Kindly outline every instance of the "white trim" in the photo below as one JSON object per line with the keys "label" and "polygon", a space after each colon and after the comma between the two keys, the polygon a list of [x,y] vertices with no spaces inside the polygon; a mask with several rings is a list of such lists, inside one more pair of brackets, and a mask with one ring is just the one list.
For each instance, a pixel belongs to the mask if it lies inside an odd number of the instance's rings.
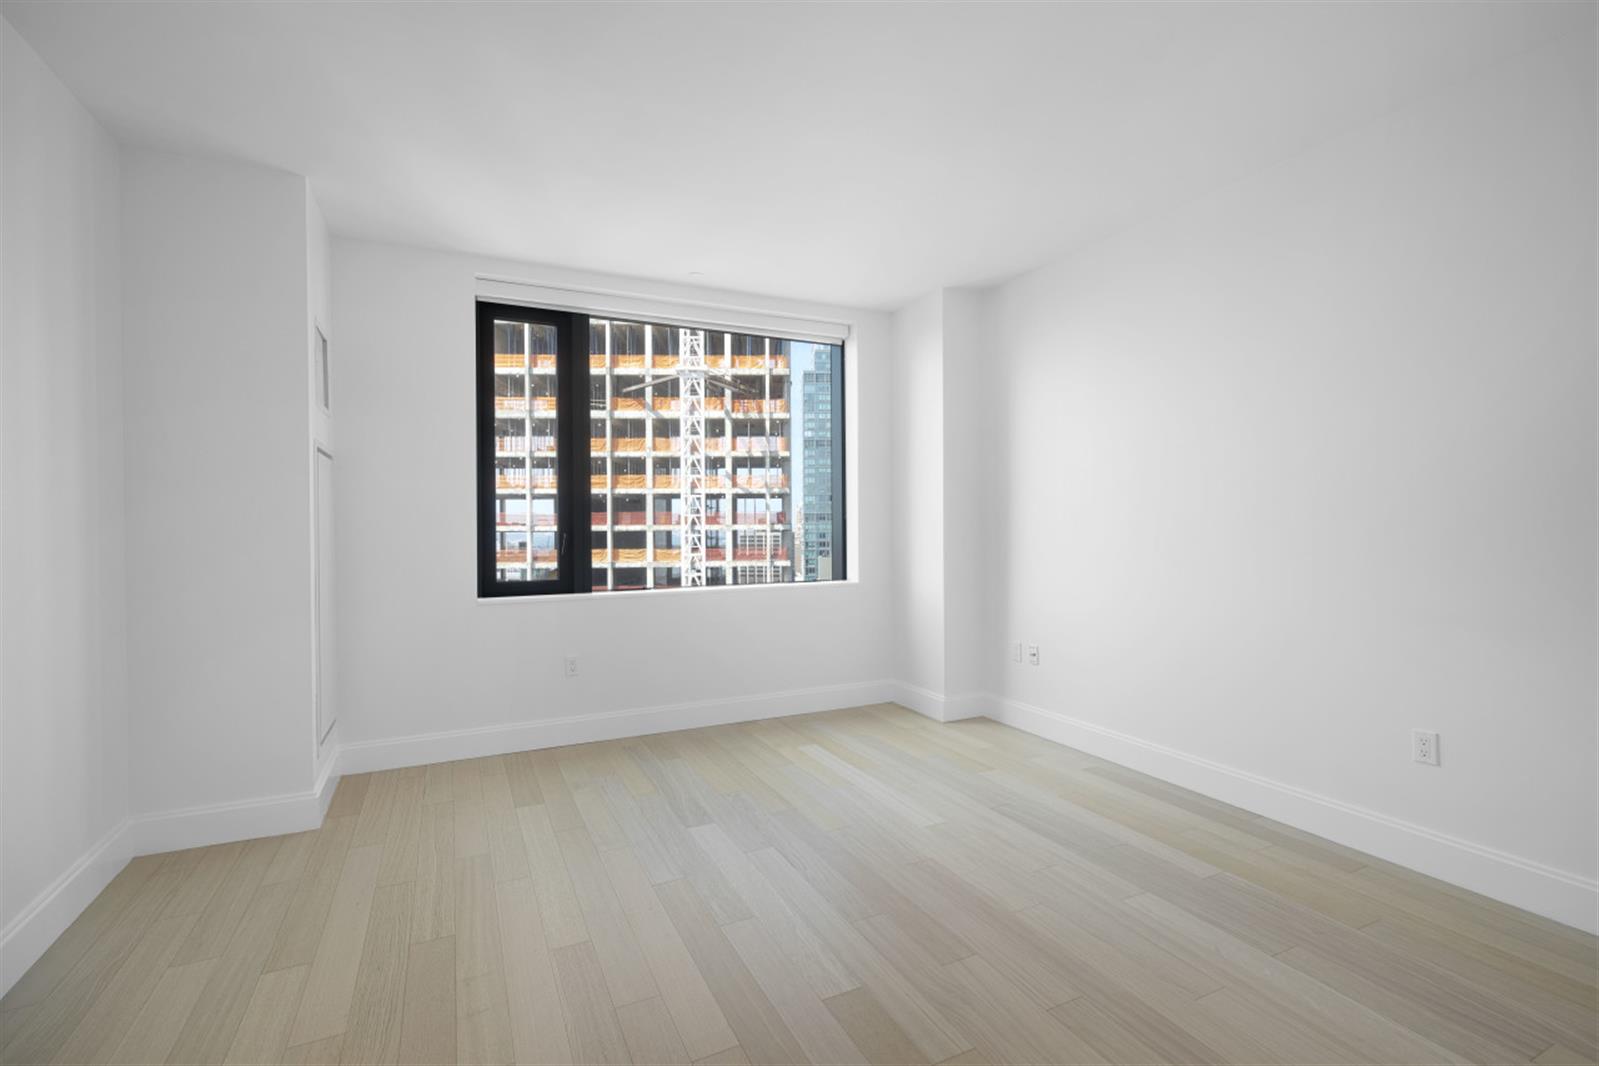
{"label": "white trim", "polygon": [[1389,815],[1221,764],[1047,709],[989,694],[983,697],[989,718],[1151,775],[1408,868],[1588,932],[1599,933],[1599,881],[1417,825]]}
{"label": "white trim", "polygon": [[316,829],[321,825],[340,772],[341,756],[337,754],[325,760],[317,782],[309,791],[133,816],[124,825],[124,851],[130,856],[163,852]]}
{"label": "white trim", "polygon": [[889,701],[893,682],[873,681],[791,690],[744,697],[735,697],[513,723],[465,730],[438,732],[390,739],[344,743],[340,759],[340,773],[360,773],[500,754],[818,712]]}
{"label": "white trim", "polygon": [[106,834],[0,930],[0,995],[5,994],[126,865],[129,856],[123,845],[127,822],[122,822]]}
{"label": "white trim", "polygon": [[984,716],[989,697],[980,693],[941,693],[903,681],[893,681],[892,685],[895,696],[894,701],[937,722],[951,722],[969,718]]}
{"label": "white trim", "polygon": [[641,319],[655,323],[691,326],[715,326],[733,330],[824,343],[841,343],[851,336],[852,323],[818,319],[766,308],[698,301],[693,299],[611,289],[576,287],[559,283],[499,275],[477,274],[476,296],[480,299],[559,310]]}
{"label": "white trim", "polygon": [[622,589],[592,594],[559,594],[492,596],[476,596],[476,603],[488,605],[505,605],[551,603],[587,603],[628,602],[632,596],[645,596],[651,600],[670,596],[693,595],[754,594],[763,591],[791,594],[796,590],[818,590],[826,588],[859,588],[859,578],[851,577],[846,579],[760,583],[740,585],[715,585],[690,588],[678,587],[661,587],[650,589]]}

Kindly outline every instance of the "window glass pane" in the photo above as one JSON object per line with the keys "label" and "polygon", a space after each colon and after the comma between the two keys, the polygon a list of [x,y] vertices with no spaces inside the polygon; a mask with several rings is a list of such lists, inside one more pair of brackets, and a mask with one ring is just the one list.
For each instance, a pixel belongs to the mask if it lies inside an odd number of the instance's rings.
{"label": "window glass pane", "polygon": [[[833,562],[836,524],[834,478],[842,443],[836,440],[832,419],[842,348],[718,330],[591,318],[589,343],[591,443],[590,515],[594,533],[592,586],[595,591],[826,580],[843,575]],[[796,425],[805,411],[819,421],[809,432],[810,459],[804,459]],[[802,521],[801,493],[815,517],[807,528]],[[801,386],[795,361],[811,374]]]}
{"label": "window glass pane", "polygon": [[496,582],[550,581],[560,577],[559,559],[558,482],[559,415],[557,409],[557,329],[551,325],[496,320],[494,324],[495,512]]}
{"label": "window glass pane", "polygon": [[842,577],[842,441],[839,430],[841,426],[842,346],[790,341],[791,374],[796,381],[792,413],[795,479],[796,581],[826,581]]}

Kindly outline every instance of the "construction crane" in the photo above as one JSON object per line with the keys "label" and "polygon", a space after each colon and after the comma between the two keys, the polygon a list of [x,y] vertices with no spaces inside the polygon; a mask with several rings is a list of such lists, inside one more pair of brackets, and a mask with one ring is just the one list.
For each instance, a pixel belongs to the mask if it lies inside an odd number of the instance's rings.
{"label": "construction crane", "polygon": [[[677,370],[673,373],[622,389],[623,393],[639,391],[672,380],[679,382],[679,438],[681,506],[679,516],[681,559],[681,582],[684,587],[704,586],[706,582],[706,561],[707,492],[705,413],[706,385],[710,384],[731,392],[758,397],[762,393],[728,376],[711,374],[705,360],[705,331],[683,328],[679,332]],[[656,417],[655,411],[646,409],[649,417]]]}

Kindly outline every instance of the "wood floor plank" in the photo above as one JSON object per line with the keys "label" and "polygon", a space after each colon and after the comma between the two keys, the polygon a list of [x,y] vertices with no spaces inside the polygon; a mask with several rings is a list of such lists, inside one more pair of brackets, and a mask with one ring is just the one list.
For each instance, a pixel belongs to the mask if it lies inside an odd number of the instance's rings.
{"label": "wood floor plank", "polygon": [[502,1063],[512,1061],[514,1054],[502,949],[498,906],[492,863],[487,853],[457,859],[456,916],[455,928],[457,1060],[461,1063]]}
{"label": "wood floor plank", "polygon": [[424,806],[453,801],[453,782],[449,763],[436,763],[425,767],[423,800]]}
{"label": "wood floor plank", "polygon": [[630,841],[615,819],[602,791],[603,781],[572,789],[572,796],[595,847],[601,851],[629,845]]}
{"label": "wood floor plank", "polygon": [[850,1038],[852,1043],[874,1064],[905,1064],[909,1066],[926,1066],[928,1059],[875,998],[868,988],[858,987],[826,999],[824,1004]]}
{"label": "wood floor plank", "polygon": [[76,1024],[72,1033],[56,1054],[55,1061],[62,1063],[90,1063],[106,1061],[111,1052],[142,1009],[195,923],[196,917],[190,915],[159,919],[149,927],[126,959]]}
{"label": "wood floor plank", "polygon": [[496,882],[504,882],[530,879],[531,873],[519,817],[514,807],[505,810],[490,812],[487,827]]}
{"label": "wood floor plank", "polygon": [[256,983],[229,1048],[225,1062],[231,1066],[250,1066],[261,1063],[274,1063],[280,1060],[289,1046],[290,1030],[298,1011],[310,968],[309,964],[263,973]]}
{"label": "wood floor plank", "polygon": [[738,1039],[738,1043],[755,1062],[806,1062],[803,1049],[721,930],[717,926],[711,911],[687,880],[678,880],[656,887],[656,892]]}
{"label": "wood floor plank", "polygon": [[343,1038],[341,1034],[287,1049],[282,1060],[283,1066],[338,1066],[340,1059],[340,1051]]}
{"label": "wood floor plank", "polygon": [[1159,898],[1146,894],[1127,901],[1127,905],[1145,913],[1155,922],[1213,953],[1221,961],[1227,986],[1243,988],[1268,1002],[1288,1007],[1298,1017],[1300,1028],[1314,1028],[1336,1037],[1360,1055],[1381,1061],[1400,1059],[1408,1061],[1449,1062],[1466,1061],[1441,1046],[1414,1033],[1242,941]]}
{"label": "wood floor plank", "polygon": [[867,1063],[866,1058],[800,974],[790,967],[782,952],[766,933],[758,919],[752,918],[724,926],[722,930],[768,999],[777,1010],[810,1060],[817,1063]]}
{"label": "wood floor plank", "polygon": [[207,984],[183,1028],[167,1061],[176,1064],[209,1064],[226,1059],[261,974],[267,966],[289,912],[293,885],[283,882],[260,886],[223,954],[218,959]]}
{"label": "wood floor plank", "polygon": [[294,891],[266,969],[278,969],[310,963],[317,950],[354,830],[354,818],[325,819],[313,842],[303,875],[288,884]]}
{"label": "wood floor plank", "polygon": [[341,1062],[354,1066],[367,1063],[394,1064],[398,1059],[413,903],[413,885],[404,883],[378,887],[374,893],[341,1048]]}
{"label": "wood floor plank", "polygon": [[657,1064],[680,1064],[684,1066],[691,1062],[664,1003],[658,997],[634,1002],[617,1008],[617,1017],[633,1062]]}
{"label": "wood floor plank", "polygon": [[899,927],[890,916],[881,915],[856,923],[870,941],[915,988],[977,1046],[991,1049],[1007,1062],[1046,1063],[1099,1061],[1099,1055],[1071,1033],[1006,976],[989,967],[977,972],[967,965],[981,958],[977,956],[942,965],[921,949],[912,935]]}
{"label": "wood floor plank", "polygon": [[361,812],[371,781],[372,774],[351,774],[340,777],[326,814],[326,819],[357,818]]}
{"label": "wood floor plank", "polygon": [[609,879],[635,936],[666,1007],[691,1058],[704,1058],[738,1042],[715,998],[638,861],[630,849],[614,849],[601,856]]}
{"label": "wood floor plank", "polygon": [[452,797],[457,804],[481,807],[484,800],[479,761],[474,759],[457,760],[450,764],[452,787]]}
{"label": "wood floor plank", "polygon": [[199,849],[198,857],[193,866],[181,880],[162,913],[163,917],[198,915],[204,911],[226,880],[230,872],[245,849],[243,841]]}
{"label": "wood floor plank", "polygon": [[531,753],[531,760],[543,800],[543,807],[552,830],[561,831],[583,827],[583,822],[559,768],[558,758],[554,750],[545,749]]}
{"label": "wood floor plank", "polygon": [[515,805],[505,765],[505,757],[495,755],[479,761],[479,775],[483,788],[483,801],[485,809],[491,814],[511,811]]}
{"label": "wood floor plank", "polygon": [[572,1061],[566,1017],[533,883],[530,879],[500,883],[496,886],[513,1046],[517,1063],[563,1064]]}
{"label": "wood floor plank", "polygon": [[263,874],[262,883],[269,884],[298,880],[304,873],[319,835],[316,829],[279,837],[280,845],[271,863]]}
{"label": "wood floor plank", "polygon": [[290,1046],[311,1043],[345,1032],[371,913],[382,849],[379,844],[349,850],[332,901],[324,933],[312,961],[301,1006],[290,1034]]}
{"label": "wood floor plank", "polygon": [[[488,834],[488,813],[481,801],[469,801],[458,798],[453,801],[454,817],[454,848],[456,858],[490,854]],[[481,782],[474,775],[469,779],[481,786]]]}
{"label": "wood floor plank", "polygon": [[443,936],[453,936],[455,931],[455,861],[453,800],[423,806],[415,868],[411,941],[417,943]]}
{"label": "wood floor plank", "polygon": [[257,889],[266,882],[266,874],[282,845],[282,838],[259,838],[245,842],[241,853],[199,916],[189,936],[174,959],[173,965],[183,965],[220,956],[237,927]]}
{"label": "wood floor plank", "polygon": [[548,807],[541,805],[532,805],[516,809],[523,836],[547,941],[551,948],[563,947],[588,940],[589,936],[580,905],[558,843]]}
{"label": "wood floor plank", "polygon": [[586,829],[573,829],[557,834],[560,849],[582,909],[584,921],[604,973],[613,1005],[618,1006],[659,995],[659,991],[642,950],[623,911],[600,858]]}
{"label": "wood floor plank", "polygon": [[165,1063],[179,1034],[210,977],[216,960],[208,960],[169,968],[160,975],[160,979],[138,1014],[119,1038],[105,1061],[118,1064]]}
{"label": "wood floor plank", "polygon": [[754,915],[782,950],[789,964],[801,973],[820,999],[829,999],[860,987],[860,979],[841,962],[812,927],[793,910],[743,851],[739,849],[718,824],[692,828],[694,839],[718,865]]}
{"label": "wood floor plank", "polygon": [[603,972],[592,944],[585,941],[556,948],[552,954],[559,982],[574,1062],[612,1064],[631,1063],[632,1059],[607,989]]}
{"label": "wood floor plank", "polygon": [[425,808],[423,803],[424,777],[413,776],[402,778],[396,788],[392,811],[383,840],[384,851],[378,874],[378,884],[382,886],[416,881],[418,858]]}
{"label": "wood floor plank", "polygon": [[400,781],[399,772],[391,770],[373,774],[353,831],[352,848],[381,844],[385,842],[389,823],[394,812]]}
{"label": "wood floor plank", "polygon": [[612,815],[621,829],[638,860],[645,869],[651,884],[658,884],[684,876],[686,872],[674,859],[673,850],[663,841],[658,839],[653,827],[638,806],[637,796],[617,779],[606,779],[600,786]]}
{"label": "wood floor plank", "polygon": [[543,798],[530,754],[526,752],[505,755],[505,768],[514,806],[520,807],[543,803]]}
{"label": "wood floor plank", "polygon": [[413,944],[408,949],[403,1012],[400,1025],[400,1039],[397,1059],[399,1063],[421,1066],[456,1063],[457,1033],[455,939],[452,935]]}
{"label": "wood floor plank", "polygon": [[1408,921],[1404,915],[1391,915],[1360,931],[1364,936],[1445,972],[1459,976],[1508,1003],[1512,1003],[1559,1034],[1558,1042],[1589,1058],[1599,1058],[1599,995],[1569,980],[1470,940],[1422,923]]}
{"label": "wood floor plank", "polygon": [[942,1016],[936,1007],[824,898],[773,848],[749,854],[750,858],[793,909],[804,917],[838,959],[868,987],[887,1013],[895,1020],[929,1061],[938,1062],[973,1049],[973,1044],[963,1032]]}

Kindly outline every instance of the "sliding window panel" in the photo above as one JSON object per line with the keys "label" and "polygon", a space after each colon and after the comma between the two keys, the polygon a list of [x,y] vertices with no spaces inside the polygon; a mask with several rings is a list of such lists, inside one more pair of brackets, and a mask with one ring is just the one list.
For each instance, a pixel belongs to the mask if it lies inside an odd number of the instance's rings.
{"label": "sliding window panel", "polygon": [[529,595],[586,590],[588,560],[575,557],[578,541],[588,539],[586,514],[579,531],[573,504],[577,451],[587,452],[586,435],[580,448],[572,445],[572,394],[576,384],[573,361],[577,315],[482,302],[478,306],[479,595],[484,596]]}
{"label": "sliding window panel", "polygon": [[843,345],[792,341],[785,343],[790,369],[790,400],[783,444],[785,450],[792,444],[794,483],[792,497],[795,502],[795,581],[807,582],[839,580],[846,578],[845,533]]}

